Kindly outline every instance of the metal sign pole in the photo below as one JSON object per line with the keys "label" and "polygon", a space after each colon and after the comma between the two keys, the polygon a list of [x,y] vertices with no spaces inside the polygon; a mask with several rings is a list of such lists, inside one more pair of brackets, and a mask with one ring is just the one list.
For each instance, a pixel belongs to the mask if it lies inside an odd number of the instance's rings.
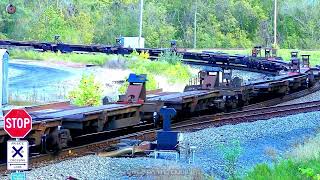
{"label": "metal sign pole", "polygon": [[[14,139],[17,141],[19,141],[19,138]],[[16,173],[19,173],[19,170],[16,170]]]}
{"label": "metal sign pole", "polygon": [[2,105],[3,99],[2,100],[3,96],[3,86],[2,88],[3,84],[3,68],[4,54],[0,53],[0,61],[1,59],[0,66],[0,86],[1,84],[0,88],[1,86],[0,95],[0,117],[2,121],[3,119],[3,109]]}

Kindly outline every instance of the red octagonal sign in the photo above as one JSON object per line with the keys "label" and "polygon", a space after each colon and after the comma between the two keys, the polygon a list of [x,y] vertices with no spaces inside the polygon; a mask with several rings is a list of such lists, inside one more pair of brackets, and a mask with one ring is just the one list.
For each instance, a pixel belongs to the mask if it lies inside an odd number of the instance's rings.
{"label": "red octagonal sign", "polygon": [[4,128],[7,133],[12,137],[10,138],[23,138],[31,131],[32,127],[32,119],[30,115],[23,109],[11,109],[4,117]]}

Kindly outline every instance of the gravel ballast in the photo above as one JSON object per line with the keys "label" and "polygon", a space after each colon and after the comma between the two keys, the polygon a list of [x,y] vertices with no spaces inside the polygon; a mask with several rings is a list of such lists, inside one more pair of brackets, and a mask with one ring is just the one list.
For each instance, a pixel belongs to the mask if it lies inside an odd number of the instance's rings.
{"label": "gravel ballast", "polygon": [[29,171],[26,176],[31,179],[64,179],[69,176],[72,176],[81,179],[112,179],[116,178],[127,179],[135,179],[140,177],[153,178],[149,173],[154,174],[154,170],[164,169],[168,170],[172,169],[176,172],[178,171],[188,172],[183,175],[191,177],[188,173],[191,171],[201,172],[214,176],[219,179],[223,179],[228,177],[225,168],[226,162],[223,157],[224,152],[234,146],[228,146],[236,141],[239,142],[241,152],[238,160],[236,164],[236,170],[242,175],[256,164],[265,162],[272,163],[275,157],[285,157],[287,151],[295,145],[302,142],[307,138],[315,134],[320,125],[320,112],[312,112],[279,118],[275,118],[265,121],[259,121],[234,125],[228,125],[220,127],[201,130],[196,132],[184,133],[182,144],[189,142],[189,144],[197,147],[195,157],[195,162],[191,166],[187,163],[183,154],[180,162],[175,162],[172,157],[170,160],[147,158],[112,158],[100,157],[92,155],[65,161]]}
{"label": "gravel ballast", "polygon": [[320,99],[320,91],[316,91],[316,92],[310,94],[296,99],[289,101],[279,104],[279,105],[283,105],[292,104],[301,103],[313,101],[319,101]]}
{"label": "gravel ballast", "polygon": [[248,170],[258,163],[272,163],[275,157],[285,157],[286,152],[295,145],[302,142],[308,137],[314,135],[319,127],[320,117],[320,112],[311,112],[285,117],[275,118],[265,121],[258,121],[250,123],[245,123],[234,125],[229,125],[211,129],[207,129],[192,133],[188,133],[184,135],[184,139],[190,142],[190,144],[198,147],[197,153],[197,157],[195,165],[199,167],[205,172],[221,178],[226,178],[227,176],[225,169],[226,162],[223,157],[224,149],[231,150],[227,148],[230,144],[234,146],[232,142],[237,141],[240,143],[241,152],[237,166],[237,172],[244,172]]}

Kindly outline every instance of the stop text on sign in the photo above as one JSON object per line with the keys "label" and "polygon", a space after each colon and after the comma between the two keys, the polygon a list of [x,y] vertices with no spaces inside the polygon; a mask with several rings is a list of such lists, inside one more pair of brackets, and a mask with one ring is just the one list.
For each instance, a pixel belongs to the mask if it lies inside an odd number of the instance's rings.
{"label": "stop text on sign", "polygon": [[11,138],[24,138],[32,129],[32,118],[28,113],[28,112],[23,109],[11,109],[4,117],[4,130],[9,134]]}
{"label": "stop text on sign", "polygon": [[6,128],[27,128],[28,124],[32,123],[31,122],[31,119],[29,118],[7,118],[6,121],[7,121],[6,126]]}

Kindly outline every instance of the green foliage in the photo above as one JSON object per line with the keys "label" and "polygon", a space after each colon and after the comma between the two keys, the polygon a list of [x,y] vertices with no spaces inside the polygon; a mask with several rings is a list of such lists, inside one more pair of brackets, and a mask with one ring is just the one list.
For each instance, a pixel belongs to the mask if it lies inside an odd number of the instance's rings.
{"label": "green foliage", "polygon": [[[181,82],[185,82],[189,80],[191,73],[188,67],[188,66],[181,64],[182,63],[171,64],[166,61],[147,61],[143,59],[139,58],[140,59],[133,60],[129,60],[129,68],[134,72],[140,74],[147,74],[149,80],[153,78],[151,75],[158,75],[166,77],[171,83]],[[151,86],[154,87],[154,85]]]}
{"label": "green foliage", "polygon": [[69,93],[69,97],[74,104],[80,106],[96,106],[101,104],[102,92],[102,87],[99,83],[95,82],[95,79],[93,74],[89,74],[91,75],[83,75],[82,78],[78,87]]}
{"label": "green foliage", "polygon": [[107,61],[113,57],[114,56],[110,56],[103,54],[84,54],[68,53],[64,54],[62,53],[44,52],[40,52],[29,50],[24,50],[12,49],[11,51],[10,49],[10,54],[11,58],[15,59],[19,59],[40,60],[51,60],[64,61],[68,61],[86,64],[104,65]]}
{"label": "green foliage", "polygon": [[280,180],[299,180],[301,179],[320,180],[320,169],[319,142],[320,134],[317,134],[316,136],[309,139],[302,144],[296,145],[298,146],[293,147],[287,155],[288,159],[283,159],[277,163],[270,166],[266,164],[259,164],[255,166],[252,170],[248,172],[244,179],[251,180],[267,180],[271,179]]}
{"label": "green foliage", "polygon": [[158,61],[167,62],[170,64],[173,64],[174,65],[181,62],[182,58],[182,55],[176,53],[176,52],[171,51],[167,50],[169,51],[164,51],[164,53],[161,53],[158,59]]}
{"label": "green foliage", "polygon": [[315,176],[315,173],[313,169],[311,168],[299,168],[299,172],[303,175],[309,178],[313,178],[311,177]]}
{"label": "green foliage", "polygon": [[[171,83],[179,83],[177,82],[183,83],[187,82],[191,78],[191,73],[188,66],[184,65],[180,62],[181,58],[180,56],[176,55],[176,53],[168,52],[170,53],[164,53],[164,55],[161,55],[158,61],[153,61],[147,60],[144,53],[139,54],[135,51],[130,54],[127,60],[128,68],[132,71],[137,74],[146,74],[148,80],[146,84],[147,90],[153,90],[158,88],[158,85],[155,76],[159,75],[165,77]],[[123,94],[125,93],[129,83],[125,82],[119,89],[119,93]]]}
{"label": "green foliage", "polygon": [[125,83],[124,83],[119,87],[118,92],[121,94],[125,94],[127,90],[129,84],[126,80]]}
{"label": "green foliage", "polygon": [[139,57],[139,53],[135,50],[132,50],[134,51],[127,57],[134,58],[134,57],[137,58]]}
{"label": "green foliage", "polygon": [[238,179],[236,172],[237,168],[237,162],[242,152],[242,148],[239,141],[234,141],[229,144],[223,145],[220,147],[222,152],[223,152],[223,156],[225,163],[225,170],[228,174],[230,179]]}
{"label": "green foliage", "polygon": [[[273,169],[266,164],[260,164],[254,167],[252,171],[248,173],[248,174],[245,179],[250,180],[262,180],[273,179],[277,180],[284,179],[289,179],[293,176],[296,176],[290,171],[288,171],[288,167],[291,167],[290,170],[291,170],[292,166],[292,162],[290,161],[284,161],[286,162],[281,162],[274,167],[274,169]],[[295,171],[293,170],[292,170],[293,172]]]}
{"label": "green foliage", "polygon": [[311,159],[313,160],[303,161],[283,160],[271,167],[266,164],[261,164],[257,165],[248,173],[244,179],[251,180],[267,180],[271,179],[278,180],[292,180],[309,179],[316,180],[320,179],[320,163],[319,159]]}
{"label": "green foliage", "polygon": [[127,57],[137,59],[142,59],[149,60],[150,55],[149,55],[148,51],[144,52],[143,50],[140,54],[135,50],[133,50],[133,52]]}
{"label": "green foliage", "polygon": [[[225,48],[238,47],[245,48],[256,44],[271,45],[273,33],[272,29],[273,23],[273,1],[243,0],[214,0],[210,1],[204,0],[180,0],[176,1],[166,0],[157,1],[151,0],[144,2],[143,35],[147,47],[168,47],[170,40],[175,39],[180,47],[193,47],[194,33],[194,14],[197,6],[197,48],[210,48],[221,47]],[[39,1],[30,0],[27,4],[24,0],[16,0],[12,2],[17,6],[17,13],[10,15],[4,11],[8,1],[0,1],[0,8],[4,9],[0,13],[0,39],[53,41],[54,35],[60,35],[62,41],[70,43],[101,44],[114,44],[117,36],[139,36],[139,0],[133,0],[75,0],[71,1],[59,0],[51,1],[47,0]],[[307,48],[312,49],[320,47],[320,30],[318,20],[320,16],[320,3],[316,1],[305,0],[299,1],[289,0],[278,2],[279,9],[278,30],[279,43],[281,48]]]}

